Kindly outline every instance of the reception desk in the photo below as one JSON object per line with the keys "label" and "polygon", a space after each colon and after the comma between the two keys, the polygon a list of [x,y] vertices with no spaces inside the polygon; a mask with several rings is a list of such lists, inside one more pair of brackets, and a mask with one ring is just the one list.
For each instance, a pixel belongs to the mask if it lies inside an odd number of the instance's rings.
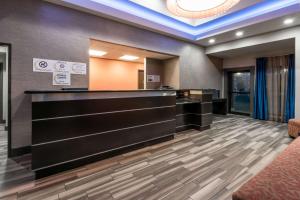
{"label": "reception desk", "polygon": [[140,91],[26,91],[25,93],[31,95],[32,101],[32,169],[35,171],[37,178],[43,177],[57,172],[76,167],[128,151],[143,146],[152,144],[172,139],[174,136],[176,124],[175,116],[176,110],[176,91],[150,90],[145,91]]}
{"label": "reception desk", "polygon": [[93,162],[157,143],[173,139],[176,132],[191,129],[196,129],[201,131],[210,128],[212,118],[211,95],[196,95],[186,99],[176,99],[176,90],[146,90],[124,91],[89,91],[85,90],[67,91],[59,90],[61,91],[26,91],[26,95],[31,95],[32,103],[32,169],[36,173],[36,177],[39,178],[84,165]]}

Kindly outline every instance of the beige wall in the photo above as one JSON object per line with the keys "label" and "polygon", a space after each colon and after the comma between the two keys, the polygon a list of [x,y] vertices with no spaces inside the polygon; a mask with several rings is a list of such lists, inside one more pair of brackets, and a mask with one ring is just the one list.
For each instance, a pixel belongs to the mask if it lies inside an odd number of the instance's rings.
{"label": "beige wall", "polygon": [[105,59],[97,58],[90,58],[90,62],[89,64],[90,68],[89,73],[89,89],[92,90],[138,90],[138,70],[144,70],[144,64],[142,63],[127,62],[123,61]]}
{"label": "beige wall", "polygon": [[223,68],[238,68],[254,66],[256,65],[256,58],[254,56],[250,56],[246,55],[247,56],[240,56],[229,58],[225,58],[223,61]]}
{"label": "beige wall", "polygon": [[[163,84],[164,78],[163,80],[164,70],[164,65],[162,60],[154,59],[150,58],[146,58],[145,60],[145,64],[146,84],[146,89],[159,89],[159,87]],[[149,75],[156,75],[160,76],[160,82],[148,82],[147,77]]]}
{"label": "beige wall", "polygon": [[163,61],[164,70],[163,75],[163,84],[167,86],[170,86],[175,89],[179,89],[180,87],[179,83],[180,77],[179,71],[180,69],[179,62],[179,58],[177,57],[175,58],[173,58],[166,60]]}
{"label": "beige wall", "polygon": [[223,68],[238,68],[254,66],[256,65],[256,58],[261,57],[265,57],[280,56],[284,55],[293,54],[295,53],[295,49],[288,49],[280,50],[280,49],[273,51],[275,50],[271,49],[267,52],[263,52],[252,54],[244,54],[232,57],[226,58],[224,59],[223,64]]}
{"label": "beige wall", "polygon": [[146,88],[149,89],[157,89],[161,86],[170,86],[174,88],[175,89],[179,89],[180,87],[180,74],[179,57],[169,59],[165,60],[160,60],[148,58],[145,59],[145,68],[146,76],[149,75],[159,75],[160,77],[160,82],[147,82],[146,80]]}

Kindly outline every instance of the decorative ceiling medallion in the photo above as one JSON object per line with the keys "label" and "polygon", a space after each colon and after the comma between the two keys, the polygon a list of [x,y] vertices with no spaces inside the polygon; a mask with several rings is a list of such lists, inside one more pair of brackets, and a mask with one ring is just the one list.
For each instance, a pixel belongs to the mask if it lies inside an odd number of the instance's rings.
{"label": "decorative ceiling medallion", "polygon": [[177,16],[188,18],[206,18],[216,16],[223,14],[238,3],[239,3],[240,0],[167,0],[167,7],[169,11],[173,14]]}

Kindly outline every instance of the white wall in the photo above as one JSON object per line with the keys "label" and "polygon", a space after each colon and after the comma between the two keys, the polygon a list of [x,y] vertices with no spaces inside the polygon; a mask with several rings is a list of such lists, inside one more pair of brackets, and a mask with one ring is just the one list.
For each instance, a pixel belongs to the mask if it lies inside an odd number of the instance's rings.
{"label": "white wall", "polygon": [[[296,27],[295,27],[278,31],[255,36],[229,42],[213,46],[206,48],[206,54],[213,55],[216,53],[231,50],[242,48],[268,43],[289,39],[295,39],[295,54],[296,76],[296,107],[295,111],[296,115],[296,118],[300,118],[300,27],[298,26]],[[231,62],[235,63],[239,60],[233,60],[229,61],[224,61],[224,63],[227,62],[226,65],[227,66],[231,64],[230,62]],[[247,62],[251,63],[251,61]]]}

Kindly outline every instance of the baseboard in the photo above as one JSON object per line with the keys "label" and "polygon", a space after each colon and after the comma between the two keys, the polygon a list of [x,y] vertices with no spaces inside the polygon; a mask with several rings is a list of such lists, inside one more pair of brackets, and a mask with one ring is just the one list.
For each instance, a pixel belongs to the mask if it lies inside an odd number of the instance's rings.
{"label": "baseboard", "polygon": [[9,157],[14,157],[21,156],[25,154],[31,153],[31,146],[24,146],[26,147],[15,148],[11,149]]}

